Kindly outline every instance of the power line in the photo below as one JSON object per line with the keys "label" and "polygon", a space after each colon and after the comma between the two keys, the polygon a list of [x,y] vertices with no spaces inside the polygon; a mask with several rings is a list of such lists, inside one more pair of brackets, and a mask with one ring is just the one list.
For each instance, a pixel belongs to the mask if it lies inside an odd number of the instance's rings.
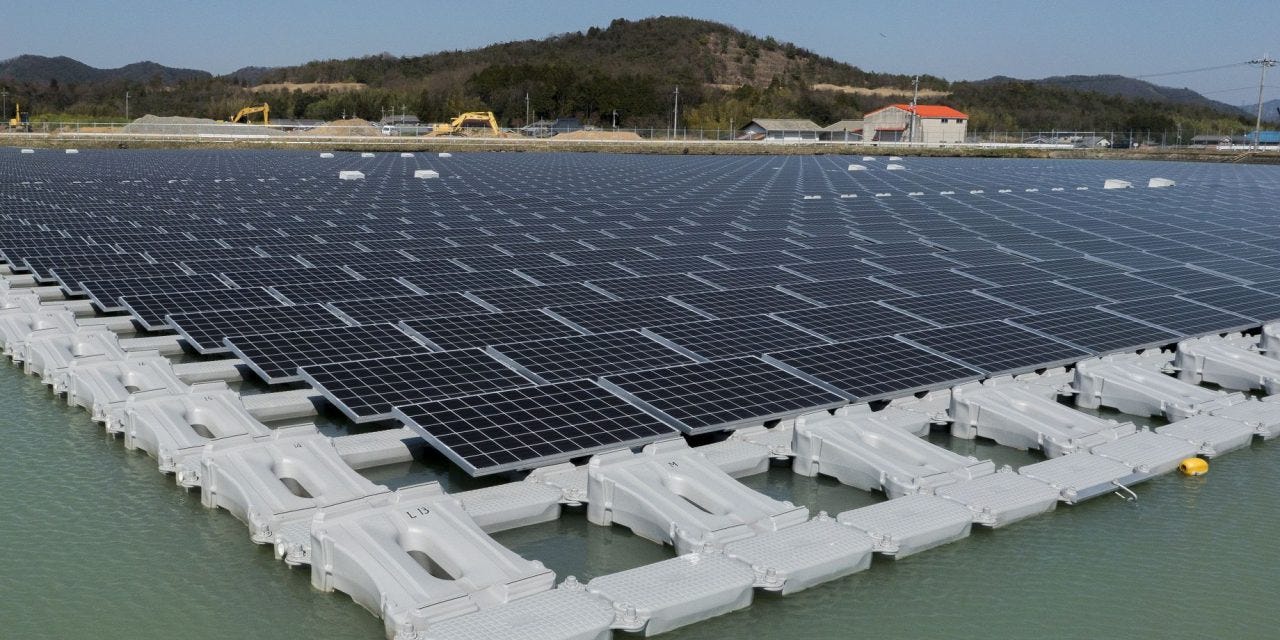
{"label": "power line", "polygon": [[1197,73],[1219,70],[1242,66],[1252,64],[1251,60],[1209,67],[1194,69],[1149,74],[1132,76],[1137,79],[1140,79]]}

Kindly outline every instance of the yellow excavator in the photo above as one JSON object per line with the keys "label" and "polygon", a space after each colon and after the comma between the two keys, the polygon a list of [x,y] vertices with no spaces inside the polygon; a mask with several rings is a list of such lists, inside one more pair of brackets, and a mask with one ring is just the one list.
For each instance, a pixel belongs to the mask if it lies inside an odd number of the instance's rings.
{"label": "yellow excavator", "polygon": [[15,102],[15,111],[14,118],[11,118],[8,123],[10,128],[22,131],[30,131],[30,114],[21,112],[20,103]]}
{"label": "yellow excavator", "polygon": [[246,107],[242,109],[233,116],[230,121],[232,123],[237,123],[245,120],[249,116],[257,113],[261,113],[263,118],[263,124],[268,126],[270,108],[268,103],[260,104],[262,105]]}
{"label": "yellow excavator", "polygon": [[486,129],[493,135],[500,135],[500,130],[496,118],[492,112],[466,112],[461,114],[448,123],[440,123],[434,124],[432,130],[428,135],[432,136],[451,135],[461,135],[465,130],[479,128]]}

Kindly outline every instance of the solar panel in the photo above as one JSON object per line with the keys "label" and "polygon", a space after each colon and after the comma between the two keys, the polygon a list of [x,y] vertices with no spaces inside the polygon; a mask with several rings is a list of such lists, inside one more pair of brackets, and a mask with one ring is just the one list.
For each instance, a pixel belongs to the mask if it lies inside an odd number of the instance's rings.
{"label": "solar panel", "polygon": [[684,274],[665,274],[658,275],[589,281],[587,285],[613,296],[624,299],[644,298],[717,290],[715,286]]}
{"label": "solar panel", "polygon": [[780,289],[824,305],[838,305],[892,298],[902,296],[901,291],[867,278],[851,278],[849,279],[829,280],[817,282],[783,285]]}
{"label": "solar panel", "polygon": [[761,424],[773,420],[840,406],[846,402],[843,397],[755,358],[737,358],[715,362],[701,363],[608,376],[601,380],[602,385],[629,399],[664,422],[688,434],[695,434]]}
{"label": "solar panel", "polygon": [[294,254],[298,257],[317,267],[327,266],[376,264],[400,262],[410,260],[407,254],[394,250],[377,250],[369,251],[347,250],[335,250],[331,249],[323,252]]}
{"label": "solar panel", "polygon": [[204,260],[187,259],[180,262],[194,273],[211,273],[215,274],[230,271],[291,269],[307,266],[290,256],[260,256],[256,257]]}
{"label": "solar panel", "polygon": [[1059,283],[1082,291],[1108,298],[1114,301],[1123,301],[1177,294],[1178,290],[1139,279],[1126,274],[1112,274],[1114,275],[1097,276],[1059,280]]}
{"label": "solar panel", "polygon": [[880,337],[771,353],[765,356],[765,360],[779,365],[854,401],[864,402],[945,387],[981,377],[981,372],[915,346],[890,337]]}
{"label": "solar panel", "polygon": [[522,254],[524,255],[472,256],[455,258],[455,261],[469,268],[477,271],[559,266],[567,264],[547,254]]}
{"label": "solar panel", "polygon": [[1180,339],[1177,334],[1100,309],[1092,308],[1081,308],[1013,318],[1014,322],[1049,336],[1084,348],[1097,355],[1133,350],[1169,344]]}
{"label": "solar panel", "polygon": [[165,321],[178,332],[194,350],[202,354],[226,353],[229,349],[222,343],[226,337],[273,331],[286,331],[315,328],[343,326],[345,322],[321,305],[310,305],[259,307],[216,310],[170,314]]}
{"label": "solar panel", "polygon": [[935,255],[926,253],[912,255],[874,256],[866,258],[866,262],[897,272],[902,273],[925,271],[942,271],[956,267],[955,263],[943,259]]}
{"label": "solar panel", "polygon": [[580,378],[593,378],[599,376],[690,363],[692,359],[637,333],[622,332],[580,336],[574,336],[489,346],[489,352],[501,357],[540,382],[556,382]]}
{"label": "solar panel", "polygon": [[228,271],[219,274],[226,280],[235,286],[244,287],[264,287],[346,280],[356,280],[355,276],[339,267],[301,267],[297,268],[274,270]]}
{"label": "solar panel", "polygon": [[696,272],[692,275],[719,287],[729,289],[762,286],[772,286],[790,283],[809,282],[809,278],[775,267],[751,268]]}
{"label": "solar panel", "polygon": [[926,254],[934,250],[932,247],[918,242],[910,241],[912,242],[887,242],[861,245],[860,248],[864,250],[880,256],[907,256],[911,255]]}
{"label": "solar panel", "polygon": [[583,282],[589,280],[629,277],[630,273],[619,267],[606,263],[596,263],[559,266],[522,268],[517,271],[544,285]]}
{"label": "solar panel", "polygon": [[1170,268],[1140,271],[1133,273],[1134,277],[1176,289],[1183,293],[1240,284],[1237,280],[1215,275],[1186,267],[1173,267]]}
{"label": "solar panel", "polygon": [[313,282],[275,286],[271,287],[278,295],[296,304],[334,302],[346,300],[355,300],[402,296],[421,293],[412,289],[400,280],[387,278],[325,282]]}
{"label": "solar panel", "polygon": [[977,293],[994,298],[999,301],[1019,306],[1037,313],[1092,306],[1108,303],[1108,299],[1075,290],[1050,282],[1044,282],[979,289]]}
{"label": "solar panel", "polygon": [[299,375],[353,422],[364,423],[391,418],[394,407],[531,385],[528,380],[477,349],[408,355],[376,359],[311,365],[300,368]]}
{"label": "solar panel", "polygon": [[677,301],[714,317],[723,318],[745,315],[751,315],[815,307],[811,303],[773,288],[765,287],[751,288],[684,294],[673,297]]}
{"label": "solar panel", "polygon": [[938,256],[963,266],[975,267],[1026,262],[1028,258],[995,249],[972,249],[936,254]]}
{"label": "solar panel", "polygon": [[928,328],[936,326],[928,322],[874,302],[865,302],[779,313],[773,315],[791,324],[838,342],[870,337],[892,335],[906,331]]}
{"label": "solar panel", "polygon": [[395,323],[403,320],[472,314],[487,311],[484,307],[460,294],[452,293],[430,295],[415,295],[399,296],[361,300],[350,300],[328,303],[328,307],[357,324]]}
{"label": "solar panel", "polygon": [[719,266],[699,257],[684,257],[682,258],[666,258],[662,259],[629,261],[618,263],[619,266],[641,276],[694,272],[715,269]]}
{"label": "solar panel", "polygon": [[540,311],[528,310],[512,312],[463,315],[425,319],[404,320],[400,324],[405,330],[418,337],[425,343],[433,345],[442,350],[464,349],[502,343],[531,341],[549,338],[582,335],[578,331]]}
{"label": "solar panel", "polygon": [[1024,315],[1027,311],[968,291],[885,300],[885,304],[919,317],[938,325],[955,325],[986,321],[995,318],[1007,318]]}
{"label": "solar panel", "polygon": [[528,286],[530,282],[510,271],[481,271],[461,273],[443,273],[420,276],[406,276],[404,280],[425,293],[441,293]]}
{"label": "solar panel", "polygon": [[784,267],[787,271],[794,272],[815,280],[824,280],[858,278],[866,276],[891,273],[887,270],[855,259],[831,261],[811,263],[789,264]]}
{"label": "solar panel", "polygon": [[590,333],[600,333],[701,320],[706,317],[662,298],[650,298],[553,307],[547,310],[554,315]]}
{"label": "solar panel", "polygon": [[1144,251],[1125,251],[1101,253],[1095,256],[1098,259],[1130,269],[1155,269],[1181,265],[1178,261]]}
{"label": "solar panel", "polygon": [[1077,361],[1092,355],[1087,351],[1000,321],[990,321],[960,326],[921,330],[902,334],[908,339],[991,375],[1022,372]]}
{"label": "solar panel", "polygon": [[1258,321],[1233,313],[1220,310],[1173,296],[1162,296],[1135,301],[1121,302],[1105,305],[1103,308],[1165,328],[1184,337],[1188,337],[1239,330],[1256,326]]}
{"label": "solar panel", "polygon": [[417,261],[402,261],[375,263],[364,263],[347,266],[346,269],[366,279],[385,278],[429,278],[436,274],[455,274],[466,273],[462,266],[446,260],[421,260]]}
{"label": "solar panel", "polygon": [[179,275],[185,273],[182,268],[173,263],[119,263],[77,266],[57,266],[49,273],[67,295],[77,295],[85,293],[79,284],[86,281]]}
{"label": "solar panel", "polygon": [[1129,269],[1126,268],[1080,257],[1025,263],[1029,266],[1050,273],[1055,279],[1064,278],[1074,278],[1123,273]]}
{"label": "solar panel", "polygon": [[53,279],[51,270],[95,266],[138,264],[150,264],[145,257],[138,254],[97,253],[95,254],[62,254],[51,256],[30,257],[23,260],[23,264],[38,280],[45,281]]}
{"label": "solar panel", "polygon": [[220,289],[230,288],[227,284],[211,274],[198,274],[194,275],[178,275],[82,281],[80,286],[101,311],[117,311],[124,310],[124,306],[119,299],[126,296],[133,297],[141,294]]}
{"label": "solar panel", "polygon": [[265,333],[230,335],[225,338],[225,347],[239,358],[265,382],[271,384],[302,381],[298,371],[300,367],[427,353],[431,350],[392,325],[376,324],[356,327],[343,326]]}
{"label": "solar panel", "polygon": [[156,261],[207,260],[221,259],[225,260],[239,258],[255,258],[264,255],[248,247],[218,248],[190,249],[181,247],[164,248],[152,246],[141,251]]}
{"label": "solar panel", "polygon": [[909,294],[916,295],[924,295],[964,291],[986,286],[984,282],[950,271],[921,271],[912,273],[877,275],[874,279],[902,290]]}
{"label": "solar panel", "polygon": [[662,341],[712,360],[825,344],[826,340],[818,336],[764,315],[756,315],[648,327],[644,333]]}
{"label": "solar panel", "polygon": [[708,256],[708,259],[729,269],[755,268],[762,267],[771,267],[795,263],[803,263],[804,260],[780,251],[754,251],[752,252],[727,254],[719,254]]}
{"label": "solar panel", "polygon": [[975,267],[963,267],[955,270],[960,273],[987,281],[997,285],[1011,285],[1032,282],[1040,282],[1052,280],[1054,276],[1045,271],[1033,268],[1024,263],[1022,264],[996,265]]}
{"label": "solar panel", "polygon": [[1208,270],[1218,274],[1242,280],[1251,283],[1270,281],[1280,279],[1280,269],[1278,269],[1253,262],[1236,258],[1226,258],[1218,260],[1197,261],[1196,267],[1203,270]]}
{"label": "solar panel", "polygon": [[130,295],[121,299],[122,306],[130,312],[138,323],[148,330],[161,330],[169,328],[164,319],[167,315],[181,313],[222,309],[236,309],[286,305],[267,290],[258,288],[244,289],[222,289],[195,291],[184,291],[149,294]]}
{"label": "solar panel", "polygon": [[469,295],[497,311],[513,311],[535,309],[554,306],[606,301],[610,299],[603,294],[578,283],[521,287],[471,291]]}
{"label": "solar panel", "polygon": [[579,380],[401,406],[394,416],[474,477],[551,464],[606,451],[636,447],[677,435],[672,429],[607,391],[589,382]]}

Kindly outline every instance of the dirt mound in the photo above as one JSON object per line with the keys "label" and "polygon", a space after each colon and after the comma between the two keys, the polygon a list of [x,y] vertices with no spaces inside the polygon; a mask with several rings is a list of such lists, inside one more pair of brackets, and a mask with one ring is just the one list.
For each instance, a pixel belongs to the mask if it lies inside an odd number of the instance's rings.
{"label": "dirt mound", "polygon": [[299,90],[305,92],[334,92],[357,91],[367,88],[367,84],[352,82],[318,83],[300,83],[284,82],[263,84],[248,88],[252,92],[285,91],[292,91]]}
{"label": "dirt mound", "polygon": [[595,131],[581,130],[571,132],[561,133],[552,138],[556,140],[591,140],[614,141],[639,141],[644,140],[637,133],[629,131]]}
{"label": "dirt mound", "polygon": [[330,121],[312,129],[301,132],[300,135],[319,136],[345,136],[372,137],[381,135],[380,130],[368,121],[360,118],[351,118],[347,119]]}
{"label": "dirt mound", "polygon": [[175,116],[157,116],[148,114],[131,122],[123,128],[123,132],[133,134],[208,136],[228,135],[241,136],[274,136],[285,135],[280,130],[260,125],[221,123],[210,119]]}

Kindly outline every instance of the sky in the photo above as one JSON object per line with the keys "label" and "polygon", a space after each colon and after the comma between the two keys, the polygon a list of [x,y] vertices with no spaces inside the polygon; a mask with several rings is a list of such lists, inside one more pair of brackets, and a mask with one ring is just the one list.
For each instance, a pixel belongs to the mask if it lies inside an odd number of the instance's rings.
{"label": "sky", "polygon": [[[496,0],[481,3],[385,0],[375,3],[326,0],[261,0],[257,2],[166,0],[120,2],[45,0],[9,3],[0,22],[0,60],[26,53],[69,56],[95,67],[110,68],[144,60],[222,74],[246,66],[276,66],[381,53],[408,55],[479,47],[497,42],[530,39],[606,25],[616,17],[635,19],[658,15],[682,15],[724,22],[760,36],[771,36],[871,71],[936,75],[952,80],[980,79],[996,75],[1029,78],[1074,74],[1120,74],[1174,87],[1189,87],[1214,99],[1237,105],[1256,103],[1260,69],[1242,63],[1268,54],[1280,59],[1280,4],[1273,0],[1164,1],[908,0],[675,1],[668,0],[519,2]],[[1267,78],[1265,100],[1280,98],[1280,67],[1274,67]]]}

